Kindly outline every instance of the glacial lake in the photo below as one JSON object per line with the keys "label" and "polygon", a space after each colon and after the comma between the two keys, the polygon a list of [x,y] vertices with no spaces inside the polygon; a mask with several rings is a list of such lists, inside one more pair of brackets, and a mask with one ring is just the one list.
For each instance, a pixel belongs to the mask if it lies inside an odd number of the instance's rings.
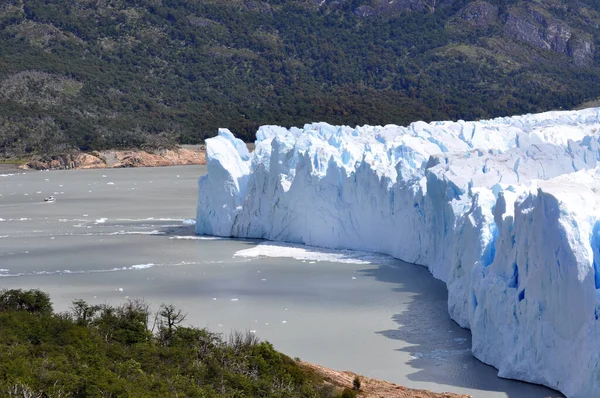
{"label": "glacial lake", "polygon": [[[339,252],[245,240],[213,239],[194,236],[192,221],[195,217],[198,177],[207,171],[204,166],[161,168],[28,172],[2,171],[0,175],[0,288],[37,288],[50,293],[56,310],[65,311],[76,298],[93,303],[119,304],[130,298],[144,298],[156,309],[162,303],[171,303],[187,311],[186,323],[226,334],[233,330],[251,330],[287,355],[341,370],[348,370],[415,388],[462,393],[484,398],[559,397],[559,393],[543,387],[499,378],[495,369],[476,360],[470,353],[470,333],[456,325],[447,314],[447,292],[444,284],[431,276],[426,268],[409,264],[384,256],[346,251]],[[53,203],[44,203],[43,198],[52,195],[58,199]]]}

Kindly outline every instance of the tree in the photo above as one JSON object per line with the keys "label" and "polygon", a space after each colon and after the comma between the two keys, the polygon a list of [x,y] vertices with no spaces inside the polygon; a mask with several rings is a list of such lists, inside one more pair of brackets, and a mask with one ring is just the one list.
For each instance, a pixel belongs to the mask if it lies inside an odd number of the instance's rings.
{"label": "tree", "polygon": [[158,320],[158,337],[161,344],[169,345],[173,336],[174,329],[185,320],[187,314],[183,313],[182,310],[177,308],[171,304],[168,305],[162,304],[157,314]]}
{"label": "tree", "polygon": [[93,319],[95,315],[102,307],[96,305],[92,306],[87,303],[84,300],[80,299],[72,302],[71,311],[74,317],[76,323],[82,326],[88,326]]}
{"label": "tree", "polygon": [[41,291],[36,289],[25,291],[21,289],[0,290],[0,311],[26,311],[31,313],[44,314],[51,314],[53,310],[49,295]]}
{"label": "tree", "polygon": [[114,307],[107,305],[100,306],[100,313],[95,319],[93,324],[99,331],[105,341],[116,341],[130,345],[147,341],[151,338],[151,333],[148,328],[148,320],[150,316],[150,309],[148,304],[142,300],[128,300],[126,303],[118,307]]}

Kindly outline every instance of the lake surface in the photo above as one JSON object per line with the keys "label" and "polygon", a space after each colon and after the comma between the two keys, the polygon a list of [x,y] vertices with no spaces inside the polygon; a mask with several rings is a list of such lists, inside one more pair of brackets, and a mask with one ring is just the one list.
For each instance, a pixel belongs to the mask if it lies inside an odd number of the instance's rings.
{"label": "lake surface", "polygon": [[[431,276],[426,268],[405,263],[388,257],[347,251],[338,252],[244,240],[207,239],[193,236],[198,176],[206,172],[205,166],[13,173],[5,170],[0,176],[0,288],[38,288],[50,293],[56,310],[66,311],[74,299],[83,299],[89,302],[118,304],[130,298],[143,298],[157,308],[162,303],[171,303],[187,311],[189,324],[225,333],[235,330],[250,330],[288,355],[326,366],[388,380],[414,388],[465,393],[478,397],[557,397],[562,395],[543,387],[497,378],[496,370],[474,359],[470,353],[470,333],[456,325],[447,315],[447,292],[444,284]],[[44,203],[43,198],[52,195],[58,199],[53,203]]]}

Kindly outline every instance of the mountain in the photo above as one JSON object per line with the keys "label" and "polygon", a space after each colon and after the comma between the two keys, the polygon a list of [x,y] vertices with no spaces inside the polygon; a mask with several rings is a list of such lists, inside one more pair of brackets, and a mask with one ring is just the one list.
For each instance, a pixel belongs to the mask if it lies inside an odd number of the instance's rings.
{"label": "mountain", "polygon": [[200,143],[224,126],[249,141],[260,124],[300,125],[320,120],[336,124],[406,124],[415,120],[476,119],[572,107],[600,97],[600,29],[600,0],[477,1],[457,0],[192,0],[3,0],[0,4],[0,157],[61,153],[71,149],[98,150],[115,148],[168,147],[176,143]]}

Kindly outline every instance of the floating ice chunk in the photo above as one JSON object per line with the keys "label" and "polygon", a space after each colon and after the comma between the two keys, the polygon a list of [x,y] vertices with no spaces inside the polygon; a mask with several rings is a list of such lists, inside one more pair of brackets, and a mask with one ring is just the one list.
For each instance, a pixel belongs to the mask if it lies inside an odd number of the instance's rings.
{"label": "floating ice chunk", "polygon": [[156,265],[153,263],[150,263],[146,264],[140,264],[131,266],[131,269],[138,270],[142,269],[146,269],[154,267]]}
{"label": "floating ice chunk", "polygon": [[219,237],[215,237],[209,236],[211,237],[203,236],[173,236],[168,238],[171,240],[217,240],[221,240],[224,238]]}
{"label": "floating ice chunk", "polygon": [[309,259],[311,264],[321,261],[354,264],[387,263],[391,260],[388,256],[350,250],[334,250],[293,244],[265,242],[252,248],[240,250],[235,253],[233,257],[245,257],[249,258],[266,257],[288,257],[305,262]]}

